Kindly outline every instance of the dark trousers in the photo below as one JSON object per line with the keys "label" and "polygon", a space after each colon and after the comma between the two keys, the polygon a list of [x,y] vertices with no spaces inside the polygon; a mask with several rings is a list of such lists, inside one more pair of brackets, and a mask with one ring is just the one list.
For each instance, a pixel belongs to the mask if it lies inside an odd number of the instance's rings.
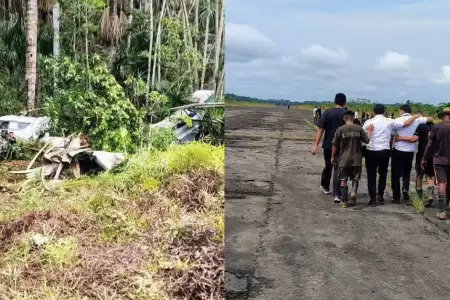
{"label": "dark trousers", "polygon": [[[378,195],[383,197],[386,186],[386,183],[389,163],[390,155],[390,150],[386,150],[376,151],[366,150],[365,156],[366,160],[366,164],[368,187],[369,195],[371,200],[375,200]],[[377,177],[377,171],[379,175],[378,184],[378,190],[376,181]]]}
{"label": "dark trousers", "polygon": [[405,152],[394,149],[392,153],[391,172],[392,188],[393,196],[393,200],[398,201],[401,197],[401,193],[400,178],[402,178],[402,184],[404,192],[409,192],[410,179],[414,156],[414,152]]}
{"label": "dark trousers", "polygon": [[334,166],[331,162],[332,150],[330,149],[323,149],[324,155],[325,164],[325,168],[323,170],[321,178],[321,186],[325,187],[326,189],[330,189],[330,184],[332,176],[333,178],[333,196],[336,196],[341,197],[340,183],[338,179],[338,160],[336,159]]}

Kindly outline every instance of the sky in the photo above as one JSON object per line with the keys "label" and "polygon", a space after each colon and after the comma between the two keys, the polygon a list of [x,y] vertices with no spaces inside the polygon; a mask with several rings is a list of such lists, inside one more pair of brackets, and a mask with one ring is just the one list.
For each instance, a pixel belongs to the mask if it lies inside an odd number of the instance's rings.
{"label": "sky", "polygon": [[296,101],[333,101],[335,93],[344,92],[349,99],[364,98],[383,103],[397,103],[409,100],[436,104],[450,101],[450,1],[446,0],[274,0],[225,0],[225,92],[264,99],[286,99]]}

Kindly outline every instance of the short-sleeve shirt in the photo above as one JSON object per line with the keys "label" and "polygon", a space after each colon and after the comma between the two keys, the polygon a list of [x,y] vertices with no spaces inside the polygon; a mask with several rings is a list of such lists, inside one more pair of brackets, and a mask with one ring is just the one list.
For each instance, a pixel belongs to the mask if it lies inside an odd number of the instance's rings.
{"label": "short-sleeve shirt", "polygon": [[325,131],[322,147],[324,149],[331,150],[333,143],[333,139],[337,129],[345,123],[343,119],[345,112],[345,108],[332,108],[325,111],[319,120],[317,126]]}
{"label": "short-sleeve shirt", "polygon": [[[434,125],[433,123],[428,123],[430,124],[422,124],[418,126],[414,135],[418,137],[418,144],[417,159],[418,161],[422,160],[423,155],[425,151],[425,149],[427,145],[430,132]],[[434,143],[433,142],[432,146],[429,151],[426,159],[432,159],[435,151]]]}
{"label": "short-sleeve shirt", "polygon": [[435,149],[433,157],[433,161],[435,165],[450,165],[450,121],[444,121],[438,124],[437,124],[432,128],[430,132],[429,139],[432,140],[435,146]]}
{"label": "short-sleeve shirt", "polygon": [[[415,119],[413,123],[409,126],[396,129],[394,133],[399,136],[402,137],[409,137],[413,135],[419,125],[428,123],[428,118],[424,117],[420,117],[420,118]],[[406,152],[414,152],[416,147],[417,146],[413,143],[408,142],[404,141],[398,141],[394,143],[394,148],[399,151]],[[399,118],[395,119],[401,122],[405,122],[412,117],[410,114],[405,114]]]}
{"label": "short-sleeve shirt", "polygon": [[364,130],[361,126],[354,124],[349,124],[340,127],[337,129],[333,140],[333,143],[336,147],[339,154],[339,164],[338,164],[340,168],[347,167],[360,167],[362,160],[362,143],[368,143],[369,139]]}

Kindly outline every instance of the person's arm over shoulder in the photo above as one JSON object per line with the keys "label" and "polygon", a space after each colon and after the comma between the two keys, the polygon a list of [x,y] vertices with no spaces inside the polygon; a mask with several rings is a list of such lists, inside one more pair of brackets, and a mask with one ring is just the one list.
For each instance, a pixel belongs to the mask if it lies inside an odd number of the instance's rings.
{"label": "person's arm over shoulder", "polygon": [[410,126],[418,117],[416,116],[411,116],[411,117],[404,121],[402,118],[399,118],[395,119],[392,121],[393,129],[399,129],[401,128]]}
{"label": "person's arm over shoulder", "polygon": [[420,124],[425,124],[430,123],[434,120],[433,119],[432,117],[419,117],[418,119],[417,117],[417,122]]}

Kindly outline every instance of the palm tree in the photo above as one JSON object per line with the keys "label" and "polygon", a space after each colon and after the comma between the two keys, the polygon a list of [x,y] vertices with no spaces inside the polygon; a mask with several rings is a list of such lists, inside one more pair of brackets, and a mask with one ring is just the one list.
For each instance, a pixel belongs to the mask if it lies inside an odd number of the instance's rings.
{"label": "palm tree", "polygon": [[27,0],[27,14],[26,37],[26,64],[25,80],[27,88],[27,104],[28,112],[33,111],[35,107],[36,85],[36,78],[37,44],[37,0]]}
{"label": "palm tree", "polygon": [[[108,8],[104,12],[101,19],[100,32],[102,39],[107,43],[115,46],[119,43],[123,36],[127,25],[127,18],[124,12],[120,9],[118,9],[119,5],[118,0],[109,0]],[[123,7],[123,3],[120,3],[120,8]]]}

